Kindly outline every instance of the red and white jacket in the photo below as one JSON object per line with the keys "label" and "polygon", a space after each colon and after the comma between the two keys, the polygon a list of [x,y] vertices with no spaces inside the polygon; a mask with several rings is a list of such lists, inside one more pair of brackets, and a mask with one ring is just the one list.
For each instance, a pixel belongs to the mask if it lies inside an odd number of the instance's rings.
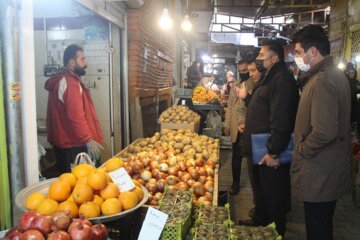
{"label": "red and white jacket", "polygon": [[62,68],[59,73],[47,80],[45,84],[45,89],[49,92],[47,113],[46,126],[47,124],[48,139],[49,143],[59,148],[68,148],[84,146],[90,139],[92,139],[101,144],[103,140],[101,129],[98,121],[92,100],[91,100],[89,91],[82,82],[80,77],[67,68]]}

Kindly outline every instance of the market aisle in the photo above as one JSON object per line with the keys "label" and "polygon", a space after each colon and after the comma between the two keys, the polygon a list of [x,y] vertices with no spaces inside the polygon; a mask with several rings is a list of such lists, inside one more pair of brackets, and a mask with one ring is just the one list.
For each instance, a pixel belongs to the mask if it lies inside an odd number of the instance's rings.
{"label": "market aisle", "polygon": [[[334,229],[335,240],[360,240],[360,208],[355,208],[350,195],[338,201],[335,214]],[[243,219],[248,218],[248,211],[253,207],[252,200],[252,193],[247,171],[246,161],[242,161],[241,184],[241,189],[239,194],[235,196],[229,196],[228,201],[231,207],[231,214],[232,220],[236,221],[241,218]],[[286,235],[285,239],[292,240],[302,240],[306,239],[305,230],[303,208],[303,204],[295,199],[292,199],[292,210],[288,217],[288,221]],[[228,190],[232,183],[231,168],[231,150],[221,150],[221,166],[219,174],[219,190]]]}

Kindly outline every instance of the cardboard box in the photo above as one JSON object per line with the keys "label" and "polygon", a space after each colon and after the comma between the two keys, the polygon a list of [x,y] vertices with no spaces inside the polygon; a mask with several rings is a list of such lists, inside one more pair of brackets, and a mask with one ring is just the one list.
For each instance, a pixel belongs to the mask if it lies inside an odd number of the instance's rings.
{"label": "cardboard box", "polygon": [[163,123],[159,124],[161,125],[161,130],[166,129],[188,129],[196,133],[200,132],[199,131],[200,122],[196,122],[194,123]]}

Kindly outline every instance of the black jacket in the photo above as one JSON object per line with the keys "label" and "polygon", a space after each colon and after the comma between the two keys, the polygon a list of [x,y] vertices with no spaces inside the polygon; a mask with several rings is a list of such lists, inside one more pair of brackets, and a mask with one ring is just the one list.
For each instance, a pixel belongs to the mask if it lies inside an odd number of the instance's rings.
{"label": "black jacket", "polygon": [[295,80],[292,75],[287,69],[284,62],[278,62],[272,66],[272,67],[260,81],[255,88],[248,105],[245,125],[243,149],[243,154],[247,157],[252,157],[252,152],[251,135],[258,133],[270,133],[270,137],[268,143],[267,142],[268,153],[273,154],[278,154],[285,149],[288,144],[292,132],[293,132],[299,97],[298,89]]}

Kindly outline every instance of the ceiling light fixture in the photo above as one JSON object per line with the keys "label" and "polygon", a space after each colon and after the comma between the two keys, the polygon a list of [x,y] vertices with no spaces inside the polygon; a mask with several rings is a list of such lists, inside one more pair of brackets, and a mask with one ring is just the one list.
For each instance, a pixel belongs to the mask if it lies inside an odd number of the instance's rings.
{"label": "ceiling light fixture", "polygon": [[167,7],[167,2],[168,1],[164,0],[164,6],[161,17],[159,22],[160,28],[164,30],[168,30],[172,27],[173,23],[173,22],[169,14],[169,11]]}
{"label": "ceiling light fixture", "polygon": [[182,29],[185,31],[190,31],[192,28],[192,24],[190,20],[188,7],[188,0],[186,2],[186,7],[184,19],[182,23]]}

